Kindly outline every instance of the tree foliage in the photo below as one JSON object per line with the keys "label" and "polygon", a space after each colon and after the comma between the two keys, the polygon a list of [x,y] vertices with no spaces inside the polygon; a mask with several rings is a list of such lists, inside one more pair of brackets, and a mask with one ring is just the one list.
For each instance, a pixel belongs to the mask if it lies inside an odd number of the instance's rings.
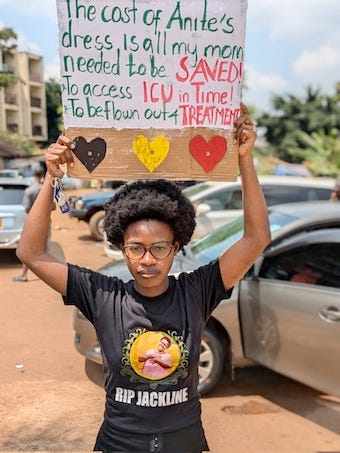
{"label": "tree foliage", "polygon": [[[5,28],[0,29],[0,48],[3,53],[10,52],[17,47],[17,35],[12,28]],[[15,83],[20,80],[15,74],[4,71],[0,71],[0,88],[5,88]]]}
{"label": "tree foliage", "polygon": [[0,47],[2,50],[7,49],[11,49],[16,47],[17,35],[12,28],[5,27],[5,28],[0,29]]}
{"label": "tree foliage", "polygon": [[16,83],[19,79],[18,77],[13,74],[10,73],[0,72],[0,88],[5,88]]}
{"label": "tree foliage", "polygon": [[48,139],[49,143],[55,142],[61,133],[63,129],[62,107],[61,94],[61,90],[60,85],[56,79],[51,78],[45,83],[46,97],[47,118],[48,122]]}
{"label": "tree foliage", "polygon": [[324,95],[308,86],[305,97],[301,98],[288,94],[284,96],[274,96],[271,101],[274,108],[274,114],[265,113],[257,118],[258,125],[265,128],[264,136],[270,147],[271,152],[279,158],[290,163],[298,163],[305,162],[315,175],[328,175],[333,176],[340,172],[339,160],[340,126],[340,82],[333,96]]}
{"label": "tree foliage", "polygon": [[0,142],[2,142],[11,145],[20,150],[24,151],[28,154],[34,154],[34,152],[38,150],[37,144],[31,140],[18,134],[15,134],[11,133],[7,130],[3,130],[1,131],[0,132]]}

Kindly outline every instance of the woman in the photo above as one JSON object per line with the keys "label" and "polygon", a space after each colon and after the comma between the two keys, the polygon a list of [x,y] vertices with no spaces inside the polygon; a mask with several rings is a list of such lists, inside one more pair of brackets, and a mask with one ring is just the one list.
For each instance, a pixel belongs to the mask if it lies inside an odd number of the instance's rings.
{"label": "woman", "polygon": [[[57,260],[47,249],[48,228],[53,191],[52,184],[53,176],[63,176],[59,165],[67,163],[71,165],[73,144],[67,137],[61,136],[56,143],[50,146],[46,155],[47,174],[40,194],[28,217],[17,253],[18,257],[39,277],[62,295],[65,303],[76,305],[95,326],[104,359],[106,399],[104,421],[98,434],[94,450],[106,452],[189,452],[196,453],[209,450],[201,423],[199,395],[197,391],[199,355],[202,331],[211,313],[221,300],[230,297],[233,285],[245,274],[269,241],[270,237],[266,205],[253,163],[252,150],[256,137],[256,129],[243,105],[242,114],[235,124],[235,138],[238,144],[239,164],[243,188],[244,236],[213,262],[190,273],[183,273],[176,279],[168,274],[176,253],[188,243],[195,227],[195,213],[191,203],[173,183],[162,180],[136,181],[123,186],[106,206],[105,228],[109,240],[121,249],[133,279],[126,284],[114,276],[110,277]],[[170,342],[167,348],[169,371],[160,377],[143,374],[141,357],[145,351],[149,351],[165,337]]]}

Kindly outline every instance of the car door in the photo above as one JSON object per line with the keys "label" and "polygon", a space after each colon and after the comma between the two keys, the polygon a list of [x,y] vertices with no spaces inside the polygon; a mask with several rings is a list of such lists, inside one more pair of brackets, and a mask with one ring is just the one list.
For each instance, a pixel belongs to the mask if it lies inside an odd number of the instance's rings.
{"label": "car door", "polygon": [[300,234],[283,242],[265,255],[259,269],[249,278],[244,279],[240,285],[240,314],[245,356],[274,370],[324,392],[340,395],[340,229],[336,228]]}

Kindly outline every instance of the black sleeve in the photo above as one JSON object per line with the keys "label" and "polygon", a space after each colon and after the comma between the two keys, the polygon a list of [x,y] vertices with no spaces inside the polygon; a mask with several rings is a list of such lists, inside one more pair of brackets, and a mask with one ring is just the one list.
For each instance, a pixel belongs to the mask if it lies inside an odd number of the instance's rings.
{"label": "black sleeve", "polygon": [[116,290],[119,280],[113,277],[109,277],[89,269],[70,264],[68,264],[68,270],[67,293],[63,298],[65,305],[73,305],[77,307],[89,321],[93,323],[95,319],[99,317],[108,295],[113,293]]}

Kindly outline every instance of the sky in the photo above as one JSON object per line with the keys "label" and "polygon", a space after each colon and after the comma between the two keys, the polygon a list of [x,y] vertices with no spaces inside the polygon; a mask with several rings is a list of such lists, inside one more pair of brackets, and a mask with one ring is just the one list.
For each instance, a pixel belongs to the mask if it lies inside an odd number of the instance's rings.
{"label": "sky", "polygon": [[[244,92],[244,102],[255,107],[259,111],[270,111],[272,95],[294,95],[298,97],[305,97],[307,85],[329,95],[335,94],[335,83],[340,81],[340,0],[248,0],[247,22],[244,65],[246,77],[245,83],[247,88]],[[19,50],[27,51],[44,57],[45,78],[54,77],[58,79],[59,75],[58,46],[58,32],[55,0],[0,0],[0,27],[11,27],[18,35]],[[116,0],[116,5],[122,0]]]}

